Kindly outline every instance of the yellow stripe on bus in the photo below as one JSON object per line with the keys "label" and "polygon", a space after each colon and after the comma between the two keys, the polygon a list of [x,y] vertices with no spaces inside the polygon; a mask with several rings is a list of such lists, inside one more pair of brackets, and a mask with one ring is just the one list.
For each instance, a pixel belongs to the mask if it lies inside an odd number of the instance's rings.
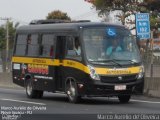
{"label": "yellow stripe on bus", "polygon": [[51,65],[58,66],[60,64],[59,61],[60,60],[54,59],[40,58],[36,58],[22,57],[12,57],[12,62],[18,63],[22,63],[35,64],[47,65]]}
{"label": "yellow stripe on bus", "polygon": [[106,75],[116,75],[131,74],[135,74],[140,72],[140,67],[131,67],[129,68],[95,68],[97,74]]}
{"label": "yellow stripe on bus", "polygon": [[78,62],[71,60],[63,60],[61,64],[60,61],[61,60],[55,59],[51,59],[41,58],[37,58],[21,57],[12,57],[12,62],[19,63],[34,64],[48,65],[55,66],[60,66],[60,65],[73,68],[78,69],[82,71],[84,71],[84,72],[89,74],[89,72],[88,67],[79,62]]}
{"label": "yellow stripe on bus", "polygon": [[[22,57],[13,57],[12,60],[12,62],[18,63],[35,64],[47,65],[54,66],[60,66],[60,65],[73,68],[78,69],[88,74],[90,74],[90,72],[87,66],[86,66],[79,62],[72,60],[63,60],[61,64],[60,61],[61,60],[55,59],[40,58],[36,58]],[[97,74],[104,75],[116,75],[131,74],[135,74],[140,72],[140,66],[136,67],[122,68],[96,68],[95,66],[95,70]]]}
{"label": "yellow stripe on bus", "polygon": [[63,60],[63,66],[75,68],[85,72],[86,73],[90,74],[88,73],[90,73],[88,67],[79,62],[78,62],[71,60]]}

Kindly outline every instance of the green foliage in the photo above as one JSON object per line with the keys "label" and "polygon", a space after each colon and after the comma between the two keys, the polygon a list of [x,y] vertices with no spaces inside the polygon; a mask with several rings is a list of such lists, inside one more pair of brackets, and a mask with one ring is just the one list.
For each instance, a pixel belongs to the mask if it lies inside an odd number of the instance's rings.
{"label": "green foliage", "polygon": [[109,11],[120,10],[124,12],[129,11],[137,10],[138,6],[136,6],[140,3],[139,0],[94,0],[92,4],[96,7],[96,9],[101,11],[101,10],[105,11]]}
{"label": "green foliage", "polygon": [[143,5],[150,11],[155,11],[160,12],[160,0],[144,0]]}
{"label": "green foliage", "polygon": [[160,20],[156,17],[152,15],[151,17],[150,15],[150,23],[151,29],[155,29],[160,28]]}
{"label": "green foliage", "polygon": [[59,10],[54,10],[56,11],[53,11],[47,14],[49,15],[45,18],[50,19],[54,19],[67,20],[71,20],[69,16],[68,17],[67,13],[65,13]]}
{"label": "green foliage", "polygon": [[5,47],[5,32],[6,32],[3,26],[1,26],[0,29],[0,50],[4,49]]}
{"label": "green foliage", "polygon": [[129,16],[133,14],[134,14],[135,11],[139,11],[140,9],[140,7],[138,6],[140,3],[140,1],[138,0],[95,0],[92,2],[93,6],[97,9],[95,10],[99,10],[99,15],[102,15],[106,13],[107,12],[119,10],[122,11],[122,14],[117,15],[118,19],[119,20],[123,23],[121,24],[125,24],[125,19]]}
{"label": "green foliage", "polygon": [[[12,49],[13,47],[14,40],[16,29],[16,28],[13,24],[13,22],[9,22],[8,24],[9,34],[9,48]],[[0,50],[7,48],[6,47],[6,25],[2,25],[1,27],[0,25]]]}
{"label": "green foliage", "polygon": [[[131,15],[136,13],[137,12],[146,12],[150,13],[151,10],[153,12],[150,14],[151,18],[151,24],[152,28],[157,22],[156,20],[159,15],[160,17],[160,0],[93,0],[90,2],[93,6],[94,7],[99,11],[99,15],[101,16],[105,15],[106,12],[114,11],[118,10],[122,11],[122,14],[117,15],[118,20],[122,22],[122,24],[125,24],[125,21],[127,17]],[[129,21],[128,19],[128,23],[134,23],[133,21]]]}
{"label": "green foliage", "polygon": [[14,41],[16,30],[16,26],[13,25],[13,22],[9,22],[9,48],[12,49],[13,47]]}

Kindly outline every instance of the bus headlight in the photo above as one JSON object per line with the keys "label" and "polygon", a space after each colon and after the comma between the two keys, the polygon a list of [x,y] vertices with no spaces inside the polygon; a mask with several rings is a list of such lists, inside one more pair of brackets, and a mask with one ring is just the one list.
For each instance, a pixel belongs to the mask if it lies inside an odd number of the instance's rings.
{"label": "bus headlight", "polygon": [[88,66],[90,74],[90,77],[95,80],[100,80],[100,78],[98,74],[96,72],[94,68],[95,67],[93,67],[89,65]]}
{"label": "bus headlight", "polygon": [[144,74],[144,66],[140,66],[139,74],[137,75],[137,79],[139,79],[143,78]]}

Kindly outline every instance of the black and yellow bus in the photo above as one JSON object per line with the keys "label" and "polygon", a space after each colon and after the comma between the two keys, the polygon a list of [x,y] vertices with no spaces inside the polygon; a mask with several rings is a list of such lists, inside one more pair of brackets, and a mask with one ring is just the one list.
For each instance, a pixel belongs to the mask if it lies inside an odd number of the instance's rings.
{"label": "black and yellow bus", "polygon": [[120,102],[124,103],[130,100],[131,95],[136,94],[143,94],[144,74],[144,69],[140,54],[137,46],[136,41],[132,36],[130,32],[126,27],[119,25],[103,23],[83,22],[82,21],[66,23],[61,21],[60,23],[54,22],[38,21],[33,24],[22,26],[17,29],[14,48],[12,60],[13,78],[13,82],[18,85],[22,86],[26,88],[26,93],[27,97],[32,98],[41,98],[44,91],[53,92],[53,93],[58,92],[67,94],[69,101],[75,103],[79,101],[83,97],[104,97],[117,96]]}

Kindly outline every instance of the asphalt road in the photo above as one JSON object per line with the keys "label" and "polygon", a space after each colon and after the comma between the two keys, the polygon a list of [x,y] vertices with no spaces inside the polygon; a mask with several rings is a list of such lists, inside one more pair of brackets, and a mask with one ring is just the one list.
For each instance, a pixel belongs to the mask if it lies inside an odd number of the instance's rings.
{"label": "asphalt road", "polygon": [[[2,119],[1,117],[0,119],[4,120],[7,115],[18,115],[16,116],[11,116],[14,117],[20,120],[25,118],[30,120],[33,119],[34,115],[39,117],[38,120],[46,119],[44,118],[47,117],[47,120],[51,117],[53,120],[58,119],[71,119],[71,118],[79,120],[79,119],[83,119],[84,120],[84,118],[88,119],[93,118],[91,119],[100,119],[101,115],[97,118],[97,115],[102,114],[108,115],[109,114],[113,115],[114,114],[123,114],[128,115],[133,114],[137,115],[146,114],[159,114],[159,117],[156,119],[160,118],[160,99],[156,98],[150,98],[142,96],[133,96],[128,104],[120,104],[117,98],[85,98],[80,102],[82,103],[75,104],[69,103],[67,98],[66,95],[62,94],[56,94],[45,92],[43,98],[41,99],[31,99],[27,98],[25,94],[25,90],[21,89],[14,89],[0,88],[0,102]],[[139,117],[147,119],[143,116],[136,116],[137,118]],[[109,119],[107,115],[106,117],[105,115],[104,119]],[[109,115],[110,119],[112,119],[112,116],[110,116]],[[26,118],[29,117],[31,118]]]}

